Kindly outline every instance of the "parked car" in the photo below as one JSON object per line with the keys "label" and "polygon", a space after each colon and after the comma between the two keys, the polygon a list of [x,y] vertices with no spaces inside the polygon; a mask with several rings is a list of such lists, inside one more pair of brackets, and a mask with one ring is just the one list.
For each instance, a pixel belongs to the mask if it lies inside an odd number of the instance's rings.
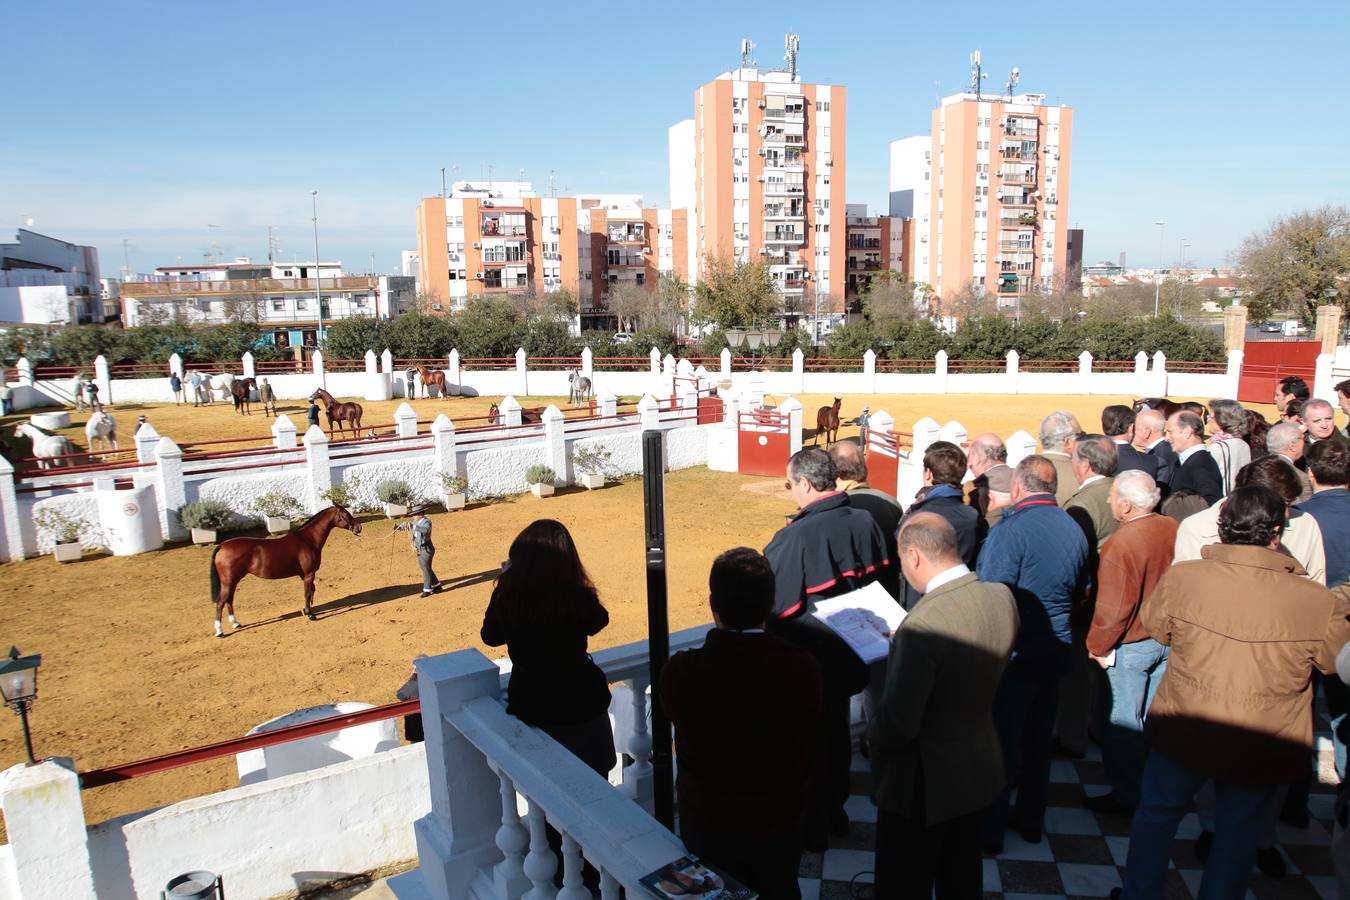
{"label": "parked car", "polygon": [[631,344],[633,340],[632,334],[623,332],[615,333],[614,340],[614,344]]}
{"label": "parked car", "polygon": [[1278,323],[1271,321],[1263,322],[1259,327],[1259,331],[1262,333],[1280,333],[1281,327]]}

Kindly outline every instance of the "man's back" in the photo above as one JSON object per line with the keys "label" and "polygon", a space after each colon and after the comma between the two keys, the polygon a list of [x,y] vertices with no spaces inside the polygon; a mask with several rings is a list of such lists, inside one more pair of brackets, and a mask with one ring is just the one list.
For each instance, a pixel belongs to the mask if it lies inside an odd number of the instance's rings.
{"label": "man's back", "polygon": [[1160,460],[1155,456],[1148,455],[1137,450],[1130,444],[1116,442],[1116,447],[1118,458],[1117,473],[1133,470],[1145,472],[1157,481],[1159,472]]}
{"label": "man's back", "polygon": [[1326,558],[1326,585],[1334,588],[1350,579],[1350,492],[1343,488],[1331,488],[1317,492],[1310,498],[1298,504],[1296,508],[1312,516],[1317,522],[1321,531]]}
{"label": "man's back", "polygon": [[1099,546],[1117,530],[1118,524],[1111,511],[1109,503],[1109,497],[1114,478],[1105,477],[1080,487],[1062,507],[1079,523],[1091,545]]}
{"label": "man's back", "polygon": [[884,536],[873,518],[861,509],[854,508],[847,494],[836,493],[825,495],[803,507],[772,539],[763,552],[775,573],[775,618],[786,618],[800,612],[808,599],[833,596],[878,579],[888,566],[898,565],[898,560],[888,559]]}
{"label": "man's back", "polygon": [[1167,440],[1161,440],[1145,452],[1147,456],[1154,458],[1158,461],[1158,472],[1155,480],[1161,485],[1167,486],[1169,490],[1171,481],[1178,465],[1177,455]]}
{"label": "man's back", "polygon": [[1169,487],[1171,495],[1185,490],[1204,498],[1206,504],[1213,504],[1224,495],[1222,475],[1212,455],[1201,445],[1196,450],[1173,471]]}
{"label": "man's back", "polygon": [[1064,452],[1046,451],[1042,455],[1051,462],[1056,471],[1057,483],[1055,494],[1056,502],[1062,507],[1078,488],[1078,484],[1074,473],[1070,456]]}
{"label": "man's back", "polygon": [[879,807],[902,813],[910,812],[916,771],[921,764],[925,786],[925,812],[928,822],[942,821],[983,809],[1004,785],[1000,750],[991,712],[997,688],[1017,633],[1018,621],[1015,603],[1006,585],[980,583],[973,574],[956,579],[923,596],[897,631],[888,666],[885,699],[869,734],[876,777],[875,798]]}
{"label": "man's back", "polygon": [[978,560],[979,580],[1007,585],[1013,592],[1021,625],[1014,652],[1013,664],[1057,669],[1067,665],[1071,634],[1069,618],[1073,595],[1079,590],[1090,547],[1081,529],[1065,511],[1056,507],[1050,495],[1032,494],[1009,509],[1000,525],[990,531]]}
{"label": "man's back", "polygon": [[851,506],[868,513],[881,529],[885,541],[888,559],[892,562],[882,580],[888,591],[898,599],[900,588],[900,576],[896,543],[896,533],[904,511],[896,499],[882,491],[868,487],[860,487],[847,491]]}
{"label": "man's back", "polygon": [[[969,567],[974,568],[980,542],[987,531],[987,525],[975,508],[964,503],[961,489],[947,484],[934,487],[923,499],[915,502],[905,514],[906,519],[920,512],[930,512],[939,515],[951,525],[956,533],[958,546],[962,562]],[[913,609],[921,596],[908,582],[902,582],[902,606],[907,610]]]}

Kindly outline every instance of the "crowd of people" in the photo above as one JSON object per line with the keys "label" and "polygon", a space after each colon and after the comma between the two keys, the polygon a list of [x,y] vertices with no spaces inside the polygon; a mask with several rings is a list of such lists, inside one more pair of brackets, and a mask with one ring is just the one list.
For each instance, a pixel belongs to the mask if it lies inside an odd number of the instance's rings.
{"label": "crowd of people", "polygon": [[[1278,879],[1286,868],[1274,838],[1277,821],[1305,826],[1316,763],[1313,740],[1315,703],[1323,697],[1333,736],[1337,777],[1344,783],[1350,716],[1350,439],[1335,426],[1334,409],[1295,378],[1282,380],[1274,397],[1281,419],[1271,425],[1230,399],[1176,412],[1108,405],[1094,434],[1068,412],[1051,412],[1040,422],[1040,452],[1011,465],[1001,438],[983,433],[964,447],[940,440],[923,451],[924,487],[908,508],[868,485],[865,455],[853,441],[801,450],[787,464],[785,488],[799,509],[762,551],[735,547],[712,562],[708,599],[715,625],[703,646],[673,655],[656,687],[675,731],[680,835],[690,851],[770,898],[796,898],[800,855],[850,831],[851,698],[860,693],[867,727],[858,745],[870,760],[877,813],[874,876],[877,897],[982,897],[982,854],[1000,854],[1009,830],[1032,844],[1043,841],[1052,758],[1079,758],[1098,742],[1110,791],[1080,798],[1091,811],[1131,821],[1122,897],[1160,898],[1181,817],[1196,808],[1204,828],[1195,848],[1206,864],[1200,897],[1243,897],[1254,867]],[[484,618],[483,641],[508,647],[513,663],[508,710],[543,729],[601,774],[615,764],[604,673],[587,657],[587,643],[609,620],[564,525],[541,520],[517,537]],[[878,581],[906,614],[890,637],[890,656],[868,664],[814,612],[816,602],[865,588]],[[1336,863],[1342,891],[1350,891],[1345,787],[1341,787]],[[1341,408],[1350,415],[1349,381],[1336,386]]]}

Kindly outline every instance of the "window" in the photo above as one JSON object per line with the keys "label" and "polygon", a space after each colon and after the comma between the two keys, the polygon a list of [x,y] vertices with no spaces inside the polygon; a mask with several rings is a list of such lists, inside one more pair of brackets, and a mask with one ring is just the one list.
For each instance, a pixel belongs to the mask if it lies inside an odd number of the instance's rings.
{"label": "window", "polygon": [[305,311],[307,308],[307,299],[296,299],[296,311]]}
{"label": "window", "polygon": [[644,285],[645,274],[640,272],[635,274],[635,283],[639,286]]}
{"label": "window", "polygon": [[274,312],[280,312],[285,310],[285,300],[278,298],[273,298],[271,301],[271,307]]}
{"label": "window", "polygon": [[453,281],[457,279],[457,274],[456,270],[449,270],[449,280]]}

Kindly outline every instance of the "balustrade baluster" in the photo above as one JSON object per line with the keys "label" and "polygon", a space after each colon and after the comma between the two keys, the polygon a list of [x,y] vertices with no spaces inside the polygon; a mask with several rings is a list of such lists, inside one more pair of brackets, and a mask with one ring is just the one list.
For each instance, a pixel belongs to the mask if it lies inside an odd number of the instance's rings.
{"label": "balustrade baluster", "polygon": [[651,812],[653,806],[652,767],[651,763],[652,741],[648,728],[648,708],[647,683],[642,677],[635,677],[627,681],[632,693],[633,715],[633,732],[628,741],[628,751],[634,762],[625,769],[623,782],[625,792],[644,808]]}
{"label": "balustrade baluster", "polygon": [[621,887],[618,881],[606,870],[601,870],[600,881],[601,896],[602,900],[617,900],[621,895]]}
{"label": "balustrade baluster", "polygon": [[502,817],[501,824],[495,835],[495,842],[504,859],[494,867],[494,882],[499,896],[513,900],[522,896],[529,884],[524,872],[524,852],[529,843],[529,834],[520,821],[514,784],[507,775],[499,771]]}
{"label": "balustrade baluster", "polygon": [[580,845],[570,834],[564,833],[562,837],[562,854],[564,866],[563,888],[557,894],[558,900],[592,900],[590,891],[582,885],[583,858]]}
{"label": "balustrade baluster", "polygon": [[557,859],[548,844],[546,829],[546,819],[543,809],[531,798],[527,814],[530,836],[529,851],[525,858],[523,872],[533,885],[525,896],[525,900],[552,900],[557,896],[553,883],[553,876],[557,867]]}

